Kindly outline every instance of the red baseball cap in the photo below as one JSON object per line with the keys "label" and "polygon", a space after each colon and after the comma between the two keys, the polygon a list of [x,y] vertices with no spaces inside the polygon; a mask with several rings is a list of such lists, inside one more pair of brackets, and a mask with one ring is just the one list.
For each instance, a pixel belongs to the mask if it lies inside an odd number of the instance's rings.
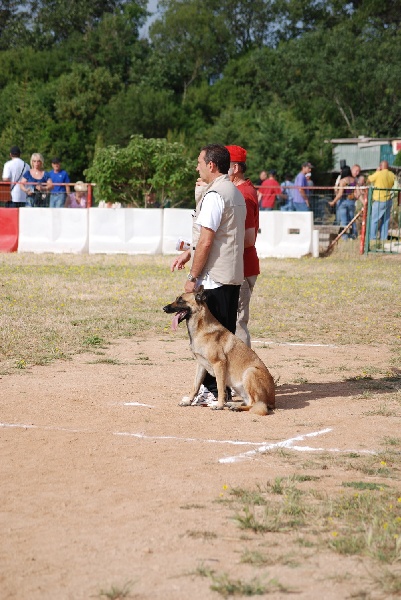
{"label": "red baseball cap", "polygon": [[230,145],[232,146],[226,146],[226,149],[229,151],[230,155],[230,161],[232,162],[236,162],[245,163],[246,161],[247,151],[243,148],[240,146],[234,145]]}

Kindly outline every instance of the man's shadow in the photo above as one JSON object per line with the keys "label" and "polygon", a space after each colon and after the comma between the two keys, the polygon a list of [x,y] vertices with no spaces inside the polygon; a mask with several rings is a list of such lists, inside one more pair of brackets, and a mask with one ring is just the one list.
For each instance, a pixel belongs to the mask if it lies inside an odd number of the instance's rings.
{"label": "man's shadow", "polygon": [[334,398],[338,397],[345,398],[368,392],[376,394],[387,394],[401,389],[401,370],[397,369],[392,369],[394,376],[389,376],[378,379],[374,379],[369,377],[351,379],[343,381],[297,384],[285,384],[276,386],[276,408],[281,409],[300,409],[310,405],[311,402],[326,398]]}

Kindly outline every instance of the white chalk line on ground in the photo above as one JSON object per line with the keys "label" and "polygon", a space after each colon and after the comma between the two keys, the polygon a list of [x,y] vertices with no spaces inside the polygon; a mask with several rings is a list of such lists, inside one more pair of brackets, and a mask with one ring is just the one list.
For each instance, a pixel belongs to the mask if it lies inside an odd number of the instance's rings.
{"label": "white chalk line on ground", "polygon": [[313,347],[319,347],[336,348],[339,346],[332,344],[309,343],[275,342],[276,341],[255,340],[251,340],[251,343],[262,344],[267,345],[290,346]]}
{"label": "white chalk line on ground", "polygon": [[[284,448],[302,452],[326,452],[349,453],[353,452],[361,454],[376,454],[376,451],[366,450],[341,450],[337,448],[316,448],[294,445],[295,442],[302,441],[306,438],[319,436],[332,431],[331,427],[317,432],[313,432],[294,437],[283,441],[269,444],[262,442],[257,442],[234,440],[220,440],[196,438],[185,438],[173,436],[153,436],[142,433],[122,432],[111,432],[112,435],[119,436],[125,436],[148,440],[172,440],[186,442],[192,442],[216,444],[242,445],[255,446],[259,446],[256,449],[234,456],[219,459],[219,463],[232,463],[249,458],[276,448]],[[32,424],[10,423],[0,423],[0,427],[7,428],[34,429],[53,431],[61,431],[69,433],[95,433],[95,431],[83,429],[81,430],[50,426],[39,426]]]}
{"label": "white chalk line on ground", "polygon": [[[142,439],[157,440],[172,440],[188,442],[196,442],[222,444],[259,446],[265,442],[256,442],[233,440],[220,440],[196,438],[185,438],[173,436],[153,436],[142,433],[124,432],[111,432],[112,435],[133,437]],[[53,431],[60,431],[74,433],[95,433],[94,429],[92,431],[83,429],[81,430],[50,426],[40,426],[32,424],[10,423],[0,423],[0,427],[7,428],[35,429]]]}
{"label": "white chalk line on ground", "polygon": [[140,406],[150,408],[156,408],[153,406],[148,404],[136,402],[124,402],[124,406]]}
{"label": "white chalk line on ground", "polygon": [[376,451],[362,450],[341,450],[337,448],[314,448],[306,446],[300,446],[294,445],[294,442],[302,441],[306,438],[315,437],[332,431],[332,428],[327,428],[322,430],[305,434],[276,443],[262,445],[255,450],[251,450],[236,456],[226,457],[218,460],[221,463],[232,463],[251,458],[260,453],[264,453],[270,450],[280,448],[284,448],[303,452],[307,451],[312,452],[320,451],[321,452],[329,452],[348,453],[353,452],[367,454],[376,454]]}

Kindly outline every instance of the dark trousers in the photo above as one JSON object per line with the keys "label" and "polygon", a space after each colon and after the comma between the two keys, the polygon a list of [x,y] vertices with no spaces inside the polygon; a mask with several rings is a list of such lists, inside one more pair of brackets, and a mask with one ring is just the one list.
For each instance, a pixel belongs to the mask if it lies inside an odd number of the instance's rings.
{"label": "dark trousers", "polygon": [[[224,285],[214,289],[206,290],[207,296],[206,302],[210,311],[217,320],[232,333],[235,334],[237,317],[238,305],[240,290],[240,285]],[[207,373],[202,384],[217,398],[217,385],[215,377]]]}
{"label": "dark trousers", "polygon": [[16,202],[8,201],[5,206],[7,208],[16,208],[25,207],[26,205],[26,203],[24,202]]}

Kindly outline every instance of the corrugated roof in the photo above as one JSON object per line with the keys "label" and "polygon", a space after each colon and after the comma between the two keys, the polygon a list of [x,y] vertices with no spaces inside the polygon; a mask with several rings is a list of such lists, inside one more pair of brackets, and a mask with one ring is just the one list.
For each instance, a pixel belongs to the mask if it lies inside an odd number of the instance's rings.
{"label": "corrugated roof", "polygon": [[356,138],[343,138],[333,139],[327,140],[333,144],[370,144],[374,145],[379,144],[389,144],[393,141],[400,139],[398,138],[375,138],[360,136]]}

